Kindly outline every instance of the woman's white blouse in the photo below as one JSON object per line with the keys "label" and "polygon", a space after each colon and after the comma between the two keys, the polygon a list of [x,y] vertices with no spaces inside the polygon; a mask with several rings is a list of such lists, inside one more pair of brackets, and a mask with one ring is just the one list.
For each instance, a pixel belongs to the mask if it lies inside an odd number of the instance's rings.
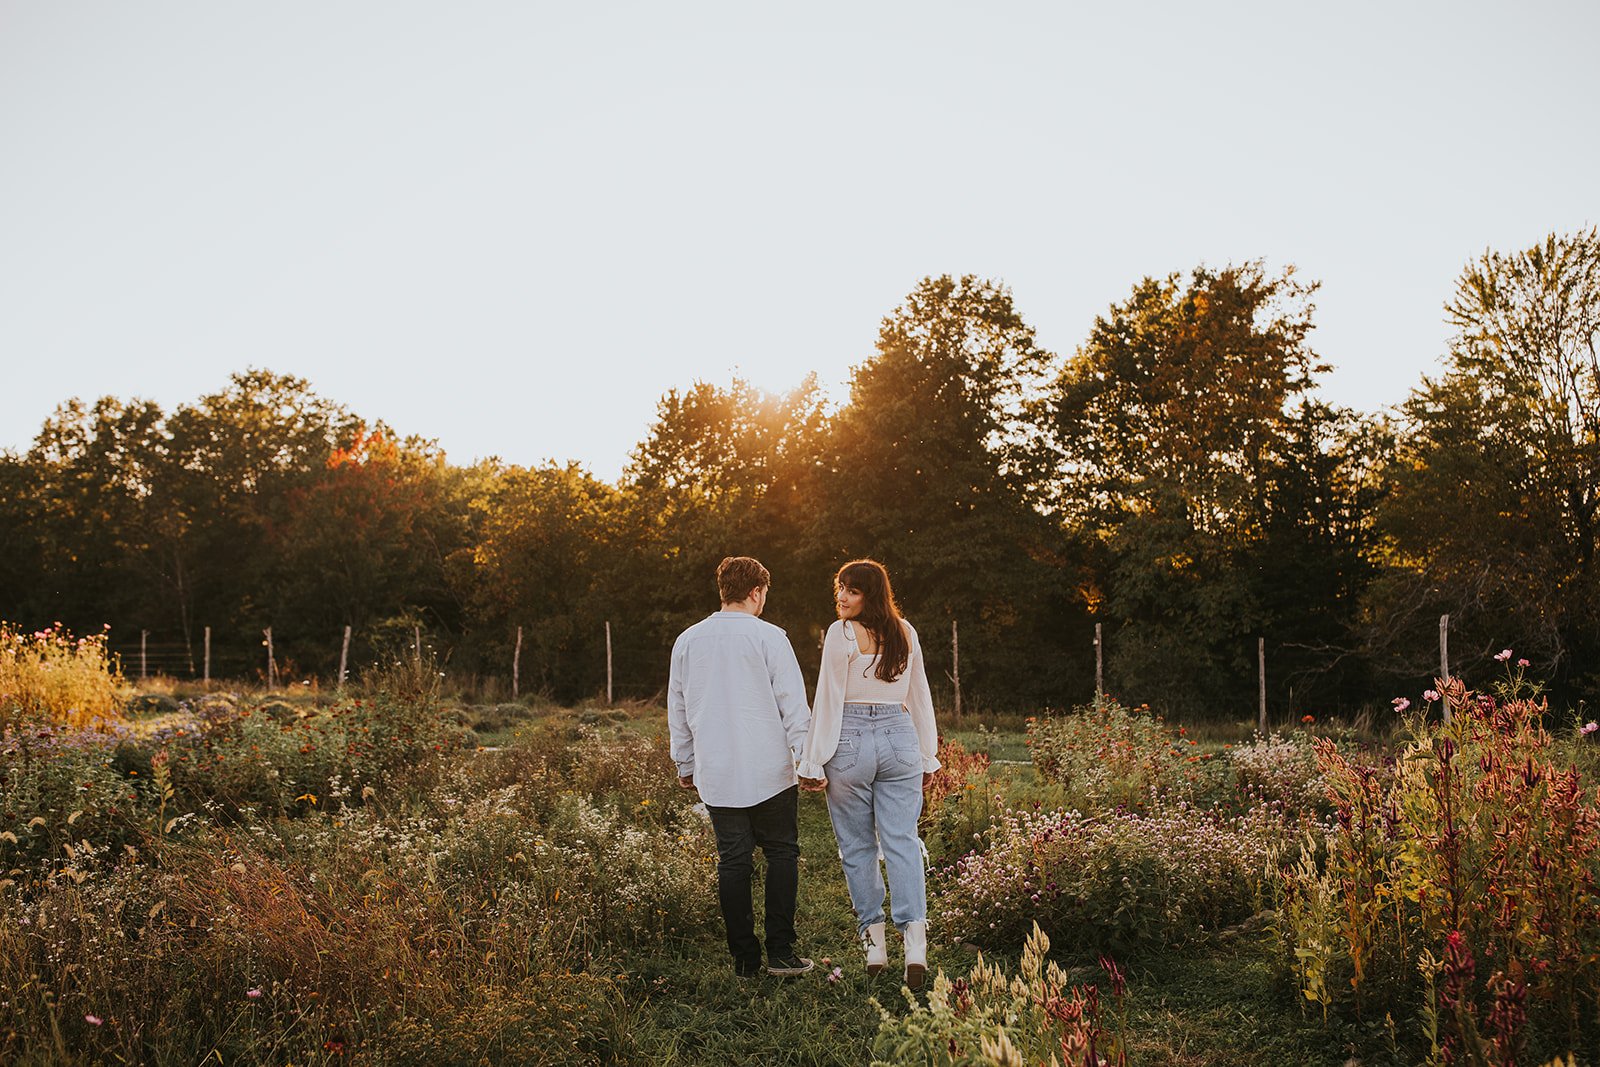
{"label": "woman's white blouse", "polygon": [[835,620],[825,637],[809,732],[802,752],[797,774],[807,778],[824,778],[824,767],[836,752],[842,725],[844,703],[902,704],[907,710],[918,735],[924,773],[939,770],[937,726],[919,638],[911,623],[903,621],[911,646],[906,670],[893,682],[883,682],[873,675],[878,657],[863,654],[846,631],[843,620]]}

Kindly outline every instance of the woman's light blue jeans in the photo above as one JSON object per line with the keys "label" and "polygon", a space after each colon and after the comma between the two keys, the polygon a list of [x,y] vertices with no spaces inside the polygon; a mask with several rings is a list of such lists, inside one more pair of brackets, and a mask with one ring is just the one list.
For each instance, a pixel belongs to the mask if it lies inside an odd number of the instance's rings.
{"label": "woman's light blue jeans", "polygon": [[859,931],[884,920],[885,888],[878,861],[880,845],[888,875],[890,904],[894,925],[902,931],[907,923],[926,919],[925,873],[917,827],[922,808],[922,757],[917,735],[908,712],[900,705],[846,703],[838,748],[825,767],[828,807]]}

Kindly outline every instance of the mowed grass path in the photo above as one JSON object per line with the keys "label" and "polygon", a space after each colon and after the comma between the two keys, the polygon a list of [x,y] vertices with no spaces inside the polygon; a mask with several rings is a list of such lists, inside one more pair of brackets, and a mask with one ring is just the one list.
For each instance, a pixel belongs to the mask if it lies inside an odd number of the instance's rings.
{"label": "mowed grass path", "polygon": [[[655,1065],[867,1065],[880,1019],[871,997],[898,1014],[908,1009],[900,986],[900,947],[897,935],[890,933],[890,968],[875,980],[865,976],[842,872],[822,796],[801,794],[801,876],[797,924],[803,953],[817,961],[817,971],[798,978],[737,979],[721,938],[628,958],[630,1029],[635,1049]],[[1246,931],[1211,942],[1152,952],[1126,961],[1128,1030],[1135,1065],[1344,1065],[1360,1047],[1359,1064],[1401,1062],[1371,1051],[1382,1046],[1380,1024],[1358,1033],[1323,1028],[1319,1017],[1301,1012],[1295,988],[1279,976],[1268,931]],[[977,959],[972,950],[935,942],[930,951],[930,974],[941,967],[951,978],[965,974]],[[1084,968],[1084,981],[1092,981],[1093,958],[1075,958],[1053,949],[1050,957],[1064,968]],[[990,734],[1003,759],[1022,749],[1020,735]],[[758,857],[755,897],[758,932],[761,927],[761,862]],[[843,969],[839,981],[827,981],[824,958]],[[1017,952],[991,954],[1014,972]]]}

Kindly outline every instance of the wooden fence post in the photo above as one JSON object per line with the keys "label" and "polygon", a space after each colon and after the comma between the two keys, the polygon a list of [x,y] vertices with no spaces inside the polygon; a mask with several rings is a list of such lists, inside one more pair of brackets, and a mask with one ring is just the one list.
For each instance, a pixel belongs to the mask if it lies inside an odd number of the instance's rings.
{"label": "wooden fence post", "polygon": [[352,628],[349,624],[344,627],[338,678],[338,687],[343,688],[347,675],[348,655],[352,634]]}
{"label": "wooden fence post", "polygon": [[1449,614],[1440,615],[1439,626],[1440,670],[1440,683],[1445,687],[1441,692],[1444,722],[1449,723],[1452,718],[1452,712],[1449,700],[1448,685],[1450,678],[1448,647],[1448,636]]}
{"label": "wooden fence post", "polygon": [[516,637],[514,650],[513,663],[512,691],[514,700],[519,697],[520,674],[520,654],[523,637],[523,627],[519,625],[516,631]]}
{"label": "wooden fence post", "polygon": [[1264,737],[1267,730],[1267,692],[1264,637],[1258,637],[1258,673],[1259,695],[1258,730]]}
{"label": "wooden fence post", "polygon": [[147,677],[147,644],[148,630],[141,630],[140,665],[140,678],[143,682]]}
{"label": "wooden fence post", "polygon": [[203,681],[208,687],[211,677],[211,627],[207,626],[204,629],[204,668]]}
{"label": "wooden fence post", "polygon": [[417,664],[420,668],[421,660],[420,624],[414,624],[414,655]]}
{"label": "wooden fence post", "polygon": [[611,633],[611,626],[608,619],[605,624],[606,658],[606,670],[607,674],[606,691],[606,699],[609,706],[613,701],[613,659]]}
{"label": "wooden fence post", "polygon": [[277,685],[277,674],[273,646],[272,627],[266,627],[263,632],[265,636],[265,644],[267,651],[268,670],[267,675],[267,684],[269,689],[275,689]]}
{"label": "wooden fence post", "polygon": [[1103,697],[1103,649],[1102,626],[1101,622],[1096,622],[1094,642],[1095,654],[1095,698],[1098,703]]}
{"label": "wooden fence post", "polygon": [[954,717],[956,722],[960,724],[962,717],[962,707],[961,688],[959,676],[959,656],[958,625],[956,619],[952,619],[952,669],[951,676],[954,692]]}

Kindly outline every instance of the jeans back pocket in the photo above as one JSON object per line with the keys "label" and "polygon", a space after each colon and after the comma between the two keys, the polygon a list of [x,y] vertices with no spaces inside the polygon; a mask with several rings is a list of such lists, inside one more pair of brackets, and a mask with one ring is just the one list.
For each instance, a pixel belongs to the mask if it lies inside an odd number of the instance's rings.
{"label": "jeans back pocket", "polygon": [[825,766],[825,773],[840,772],[846,771],[854,767],[859,759],[860,751],[859,738],[852,734],[841,734],[835,753]]}
{"label": "jeans back pocket", "polygon": [[920,741],[914,727],[908,725],[891,729],[887,734],[888,743],[898,761],[905,765],[920,768],[922,761]]}

